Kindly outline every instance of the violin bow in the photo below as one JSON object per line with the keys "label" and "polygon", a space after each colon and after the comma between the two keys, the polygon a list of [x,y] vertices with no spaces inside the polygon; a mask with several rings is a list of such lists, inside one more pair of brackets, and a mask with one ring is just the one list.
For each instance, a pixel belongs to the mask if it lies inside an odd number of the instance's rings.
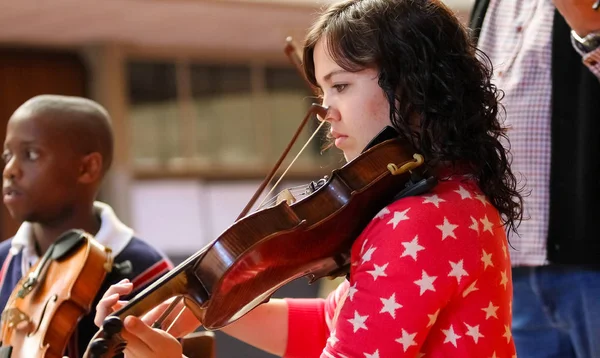
{"label": "violin bow", "polygon": [[[237,221],[246,216],[264,190],[270,183],[294,144],[310,118],[314,113],[322,118],[326,118],[327,108],[323,107],[319,105],[313,104],[299,126],[291,140],[271,170],[265,178],[250,200],[239,215],[236,220]],[[315,87],[308,81],[302,66],[302,56],[298,48],[291,37],[286,37],[286,45],[284,49],[285,54],[306,82],[313,92]],[[320,125],[310,138],[309,141],[313,138],[316,133],[321,127]],[[300,152],[306,147],[306,144]]]}

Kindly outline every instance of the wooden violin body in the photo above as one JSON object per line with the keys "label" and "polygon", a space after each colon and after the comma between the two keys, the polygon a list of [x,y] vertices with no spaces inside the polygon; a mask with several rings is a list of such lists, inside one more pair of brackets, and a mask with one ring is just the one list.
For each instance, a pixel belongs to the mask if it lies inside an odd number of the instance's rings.
{"label": "wooden violin body", "polygon": [[121,352],[125,344],[118,333],[122,327],[117,322],[129,315],[139,316],[173,296],[183,296],[187,306],[209,330],[218,329],[235,321],[263,302],[267,301],[276,290],[295,279],[306,276],[313,281],[325,276],[339,276],[347,273],[352,244],[371,219],[401,191],[410,180],[410,170],[422,164],[422,157],[415,163],[416,156],[396,139],[388,139],[371,147],[357,158],[339,169],[333,171],[325,183],[308,196],[291,204],[284,201],[272,207],[255,212],[237,221],[211,243],[137,295],[125,306],[107,318],[107,322],[112,322],[95,336],[93,353],[89,357],[112,357]]}
{"label": "wooden violin body", "polygon": [[84,315],[90,312],[91,306],[107,273],[112,267],[112,259],[110,250],[101,245],[89,235],[79,230],[71,230],[64,234],[49,248],[47,253],[18,283],[8,300],[2,315],[1,331],[2,350],[10,352],[10,358],[62,358],[69,340],[79,321]]}

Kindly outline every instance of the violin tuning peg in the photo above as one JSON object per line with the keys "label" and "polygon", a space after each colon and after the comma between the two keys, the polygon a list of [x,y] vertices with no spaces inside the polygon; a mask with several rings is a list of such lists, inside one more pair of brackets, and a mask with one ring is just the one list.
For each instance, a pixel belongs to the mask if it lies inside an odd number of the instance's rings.
{"label": "violin tuning peg", "polygon": [[99,338],[95,340],[90,344],[90,357],[93,358],[101,358],[108,350],[108,344],[106,340],[102,338]]}
{"label": "violin tuning peg", "polygon": [[108,316],[104,321],[102,327],[106,337],[109,338],[118,333],[121,332],[122,328],[123,328],[123,324],[119,317],[115,316]]}

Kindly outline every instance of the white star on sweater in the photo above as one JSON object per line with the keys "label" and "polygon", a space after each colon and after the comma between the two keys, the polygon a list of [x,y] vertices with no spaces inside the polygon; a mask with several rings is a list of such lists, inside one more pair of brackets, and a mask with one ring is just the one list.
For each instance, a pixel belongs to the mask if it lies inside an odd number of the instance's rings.
{"label": "white star on sweater", "polygon": [[383,303],[383,307],[380,312],[381,313],[389,313],[395,320],[395,311],[398,309],[403,307],[402,305],[397,303],[395,297],[395,293],[394,293],[388,298],[380,298],[381,302]]}
{"label": "white star on sweater", "polygon": [[362,264],[371,260],[373,252],[376,250],[376,247],[371,246],[367,251],[362,254],[361,260],[361,264]]}
{"label": "white star on sweater", "polygon": [[428,314],[429,322],[427,326],[426,327],[434,326],[432,325],[435,323],[440,312],[440,309],[439,309],[433,314]]}
{"label": "white star on sweater", "polygon": [[472,337],[475,343],[476,343],[477,345],[479,337],[480,338],[485,336],[479,332],[479,325],[473,326],[473,327],[465,323],[466,326],[468,330],[467,334],[466,332],[465,334]]}
{"label": "white star on sweater", "polygon": [[491,259],[492,253],[490,253],[488,254],[485,250],[481,250],[483,251],[483,255],[481,259],[481,260],[484,264],[484,270],[487,269],[488,266],[494,267],[493,263]]}
{"label": "white star on sweater", "polygon": [[367,353],[363,353],[365,356],[365,358],[380,358],[379,354],[378,349],[373,353],[371,354]]}
{"label": "white star on sweater", "polygon": [[430,203],[431,203],[437,207],[435,208],[439,208],[439,203],[441,202],[445,202],[445,200],[441,198],[434,194],[434,195],[424,197],[424,199],[423,204]]}
{"label": "white star on sweater", "polygon": [[410,219],[409,218],[406,214],[411,209],[409,208],[401,212],[394,211],[394,216],[393,218],[389,220],[387,224],[391,224],[393,225],[393,229],[395,229],[399,222]]}
{"label": "white star on sweater", "polygon": [[336,346],[335,345],[339,340],[336,336],[336,330],[333,330],[330,336],[327,341],[331,346],[332,347]]}
{"label": "white star on sweater", "polygon": [[457,340],[463,336],[460,336],[455,333],[452,325],[450,325],[449,329],[446,330],[442,329],[442,331],[446,337],[443,343],[447,343],[450,342],[455,347],[457,347]]}
{"label": "white star on sweater", "polygon": [[492,231],[493,225],[493,223],[488,220],[487,215],[484,217],[485,218],[480,220],[483,225],[483,232],[488,231],[493,234],[493,229]]}
{"label": "white star on sweater", "polygon": [[464,290],[462,295],[463,299],[465,297],[472,292],[478,290],[477,286],[476,288],[475,286],[477,282],[477,280],[476,280]]}
{"label": "white star on sweater", "polygon": [[455,190],[459,195],[460,193],[461,199],[463,199],[472,198],[471,193],[465,189],[461,186],[459,186],[459,190]]}
{"label": "white star on sweater", "polygon": [[367,315],[361,316],[356,310],[354,313],[354,318],[348,320],[353,326],[353,330],[355,334],[359,329],[363,329],[368,330],[367,326],[365,324],[366,321],[369,316]]}
{"label": "white star on sweater", "polygon": [[442,240],[443,240],[449,236],[450,236],[456,239],[456,237],[454,233],[454,231],[458,226],[459,225],[454,225],[450,223],[446,217],[444,217],[444,220],[443,225],[436,225],[436,227],[442,231]]}
{"label": "white star on sweater", "polygon": [[450,266],[451,265],[452,269],[449,274],[448,276],[451,277],[456,277],[458,283],[460,283],[461,277],[464,276],[468,276],[468,273],[464,270],[463,265],[463,261],[462,259],[457,263],[455,263],[451,261],[449,261]]}
{"label": "white star on sweater", "polygon": [[417,333],[416,332],[411,334],[410,334],[402,328],[402,337],[395,340],[397,342],[403,345],[404,352],[406,352],[409,347],[418,344],[414,341],[414,337],[415,337]]}
{"label": "white star on sweater", "polygon": [[414,281],[414,283],[418,285],[420,288],[420,295],[421,295],[428,290],[435,291],[435,289],[432,283],[436,280],[437,276],[428,276],[426,272],[422,269],[422,278],[419,280]]}
{"label": "white star on sweater", "polygon": [[387,275],[385,272],[385,270],[389,264],[390,263],[387,263],[382,266],[380,266],[376,264],[374,264],[375,269],[367,272],[373,276],[374,281],[376,281],[379,276],[387,277]]}
{"label": "white star on sweater", "polygon": [[508,282],[508,278],[506,272],[506,270],[505,270],[501,272],[501,280],[500,285],[504,285],[503,286],[505,290]]}
{"label": "white star on sweater", "polygon": [[479,234],[479,225],[476,219],[471,216],[472,224],[469,228],[475,231]]}
{"label": "white star on sweater", "polygon": [[512,336],[510,328],[508,325],[504,325],[505,329],[505,333],[502,335],[507,339],[507,343],[509,343]]}
{"label": "white star on sweater", "polygon": [[490,318],[491,317],[498,318],[496,312],[499,308],[499,306],[494,306],[492,302],[490,300],[488,307],[482,309],[486,314],[486,320]]}
{"label": "white star on sweater", "polygon": [[483,203],[484,207],[487,203],[486,197],[483,195],[476,195],[476,199],[481,201]]}
{"label": "white star on sweater", "polygon": [[352,286],[349,287],[348,292],[348,298],[352,301],[354,295],[357,291],[356,285],[357,285],[356,281]]}
{"label": "white star on sweater", "polygon": [[382,219],[385,215],[390,213],[389,209],[386,207],[385,207],[377,213],[374,218],[377,218]]}
{"label": "white star on sweater", "polygon": [[401,257],[407,256],[411,256],[416,262],[417,258],[417,255],[418,251],[424,250],[424,247],[420,246],[418,243],[418,236],[417,234],[411,242],[403,242],[402,244],[405,248],[404,252],[402,253]]}

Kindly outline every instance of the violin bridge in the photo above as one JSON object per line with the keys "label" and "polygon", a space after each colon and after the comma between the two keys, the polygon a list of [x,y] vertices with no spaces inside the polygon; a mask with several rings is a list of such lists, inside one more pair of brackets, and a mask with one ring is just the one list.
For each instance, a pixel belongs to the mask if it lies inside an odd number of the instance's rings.
{"label": "violin bridge", "polygon": [[3,322],[6,322],[7,326],[11,328],[15,327],[23,322],[30,322],[29,316],[17,308],[11,308],[2,312],[1,318]]}
{"label": "violin bridge", "polygon": [[284,189],[284,190],[280,192],[277,196],[276,205],[280,204],[281,202],[286,201],[288,205],[290,205],[296,202],[296,199],[290,191],[289,189]]}

